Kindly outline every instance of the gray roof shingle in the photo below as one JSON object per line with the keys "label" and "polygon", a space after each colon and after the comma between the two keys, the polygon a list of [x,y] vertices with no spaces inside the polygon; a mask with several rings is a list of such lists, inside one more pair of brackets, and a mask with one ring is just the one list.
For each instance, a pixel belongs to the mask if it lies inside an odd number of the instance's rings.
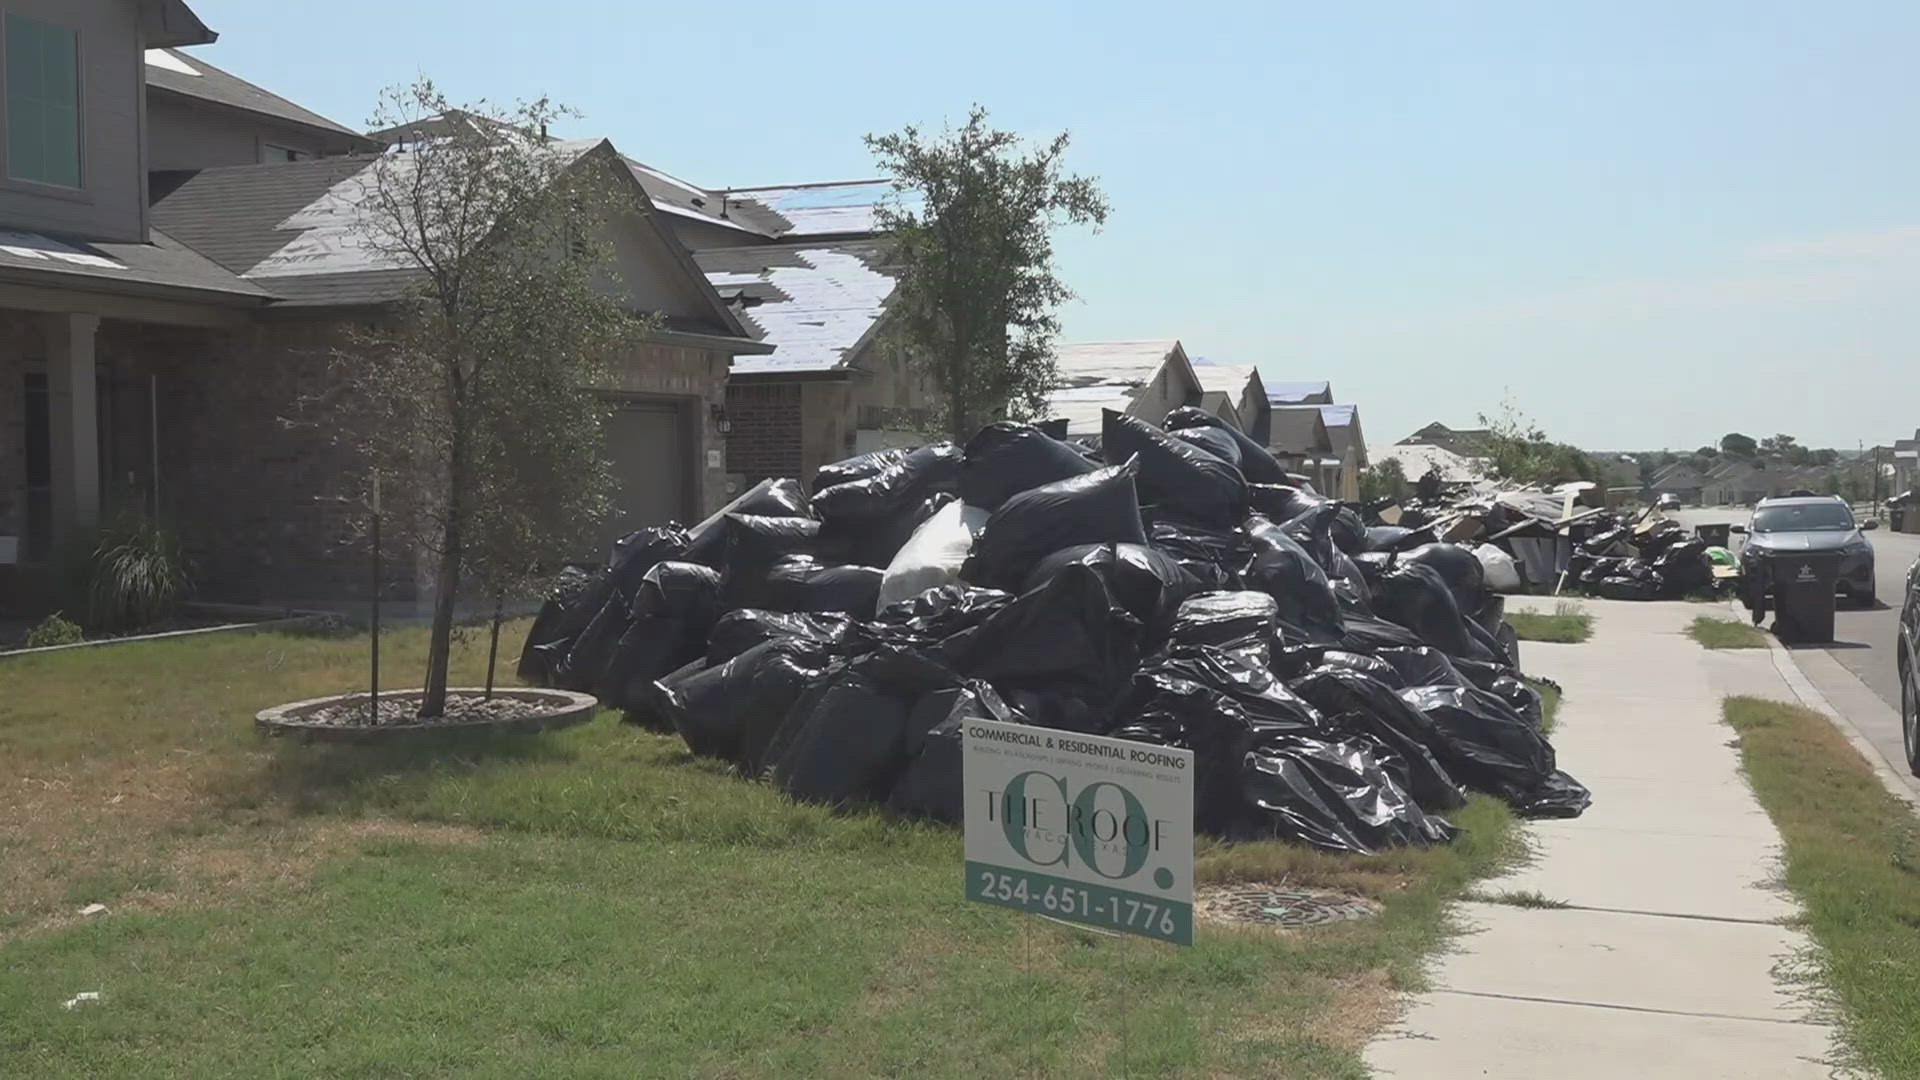
{"label": "gray roof shingle", "polygon": [[[148,87],[229,108],[242,110],[345,137],[356,147],[371,148],[377,144],[360,133],[178,49],[152,49],[145,65],[145,80]],[[168,59],[155,63],[154,53],[164,54]],[[185,67],[199,74],[188,74],[175,67]]]}
{"label": "gray roof shingle", "polygon": [[212,294],[231,299],[266,302],[272,295],[157,230],[152,230],[150,243],[119,243],[57,238],[42,234],[0,231],[0,275],[85,289],[107,289],[129,285]]}

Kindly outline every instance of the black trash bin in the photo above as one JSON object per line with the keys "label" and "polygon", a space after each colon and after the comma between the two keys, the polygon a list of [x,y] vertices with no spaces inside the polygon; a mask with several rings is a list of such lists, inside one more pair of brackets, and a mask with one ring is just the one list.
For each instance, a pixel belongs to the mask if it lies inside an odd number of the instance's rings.
{"label": "black trash bin", "polygon": [[1775,555],[1766,560],[1765,567],[1771,583],[1773,603],[1776,610],[1775,633],[1782,641],[1796,643],[1828,642],[1833,640],[1836,605],[1835,589],[1840,560],[1837,552],[1803,552],[1790,555]]}
{"label": "black trash bin", "polygon": [[1717,523],[1696,525],[1696,534],[1699,539],[1706,542],[1709,546],[1730,547],[1732,523]]}

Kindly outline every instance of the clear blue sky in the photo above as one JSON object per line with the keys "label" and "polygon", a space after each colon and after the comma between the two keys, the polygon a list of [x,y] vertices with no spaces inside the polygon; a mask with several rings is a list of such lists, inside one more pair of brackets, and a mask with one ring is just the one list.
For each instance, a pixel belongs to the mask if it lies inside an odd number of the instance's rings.
{"label": "clear blue sky", "polygon": [[1794,433],[1813,446],[1887,442],[1920,426],[1920,155],[1913,118],[1920,87],[1920,3],[1435,3],[1431,4],[926,2],[681,4],[559,0],[538,4],[405,0],[192,0],[223,40],[197,54],[348,124],[365,119],[380,87],[429,73],[456,99],[551,95],[586,114],[567,135],[607,135],[627,154],[703,185],[745,185],[872,176],[862,134],[959,117],[978,100],[1001,126],[1036,135],[1071,129],[1073,168],[1099,177],[1115,208],[1105,231],[1061,240],[1060,267],[1081,298],[1064,312],[1067,340],[1180,337],[1192,355],[1259,364],[1271,379],[1330,378],[1340,399],[1358,403],[1370,442],[1391,441],[1431,418],[1463,425],[1509,396],[1554,435],[1592,447],[1692,447],[1732,430]]}

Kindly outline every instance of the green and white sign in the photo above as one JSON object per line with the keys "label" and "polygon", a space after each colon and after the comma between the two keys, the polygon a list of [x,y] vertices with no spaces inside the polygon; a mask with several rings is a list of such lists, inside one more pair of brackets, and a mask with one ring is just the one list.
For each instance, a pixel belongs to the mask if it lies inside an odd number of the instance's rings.
{"label": "green and white sign", "polygon": [[967,722],[963,732],[966,898],[1105,929],[1191,946],[1193,935],[1193,756],[1191,751],[1047,729],[977,720]]}

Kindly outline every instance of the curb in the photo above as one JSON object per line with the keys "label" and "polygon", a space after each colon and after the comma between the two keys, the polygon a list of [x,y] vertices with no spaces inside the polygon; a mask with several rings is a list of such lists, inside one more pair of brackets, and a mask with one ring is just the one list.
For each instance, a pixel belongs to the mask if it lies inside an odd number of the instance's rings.
{"label": "curb", "polygon": [[1773,667],[1803,706],[1825,715],[1846,738],[1860,756],[1867,762],[1886,791],[1906,805],[1915,815],[1920,815],[1920,798],[1892,768],[1879,751],[1842,711],[1837,709],[1800,669],[1791,652],[1772,633],[1766,633],[1766,638]]}

